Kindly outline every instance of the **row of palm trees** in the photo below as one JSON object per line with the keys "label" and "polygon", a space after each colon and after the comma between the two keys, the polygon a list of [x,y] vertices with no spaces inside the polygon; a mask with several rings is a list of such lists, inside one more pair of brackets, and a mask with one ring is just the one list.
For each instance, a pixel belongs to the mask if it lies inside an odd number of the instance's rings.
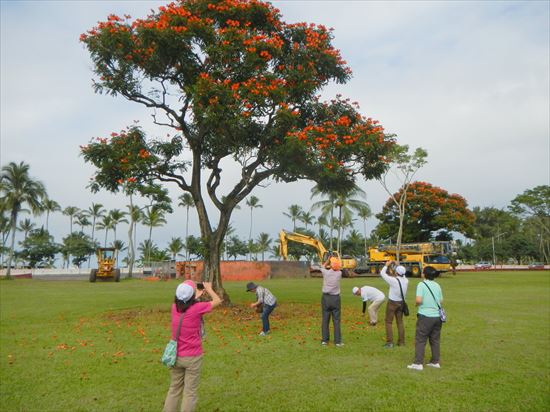
{"label": "row of palm trees", "polygon": [[[155,204],[151,204],[141,207],[134,204],[131,197],[126,211],[119,209],[106,210],[100,203],[92,203],[88,209],[80,209],[75,206],[61,207],[58,202],[49,198],[42,183],[30,177],[29,166],[23,162],[17,164],[12,162],[2,168],[0,187],[2,195],[0,203],[0,229],[2,233],[2,246],[6,245],[7,235],[11,234],[7,265],[8,271],[12,264],[16,232],[20,230],[25,236],[36,227],[30,218],[25,218],[17,225],[20,214],[30,212],[36,215],[45,215],[45,230],[49,231],[49,219],[51,214],[60,212],[69,218],[69,234],[74,233],[74,226],[78,226],[83,233],[89,227],[91,239],[96,243],[96,231],[104,230],[103,245],[107,246],[109,234],[113,234],[112,245],[118,245],[121,249],[124,244],[117,238],[117,229],[121,223],[128,224],[131,259],[127,259],[133,261],[133,245],[137,244],[136,239],[137,223],[149,228],[148,239],[138,247],[147,261],[163,252],[175,259],[181,250],[185,250],[185,260],[190,258],[190,247],[186,247],[189,239],[189,211],[195,206],[191,194],[185,193],[178,198],[178,205],[186,210],[185,238],[172,237],[167,250],[163,251],[157,248],[152,241],[153,228],[161,227],[167,223],[166,216],[168,209]],[[293,230],[297,230],[297,222],[302,223],[307,231],[310,226],[316,226],[319,237],[326,226],[328,234],[322,236],[328,240],[330,249],[341,251],[342,239],[345,230],[353,227],[355,221],[354,212],[363,221],[364,237],[366,251],[366,221],[372,214],[368,204],[364,201],[365,193],[357,187],[346,193],[332,192],[324,192],[317,186],[312,189],[312,198],[318,198],[308,212],[297,204],[290,205],[284,215],[291,219]],[[260,203],[260,199],[252,195],[244,202],[250,210],[250,223],[248,241],[248,258],[252,259],[253,254],[267,252],[271,241],[268,234],[262,233],[257,241],[253,242],[254,222],[254,210],[263,207]],[[237,243],[231,227],[227,234],[227,240],[233,239]],[[321,212],[318,216],[313,216],[315,211]]]}

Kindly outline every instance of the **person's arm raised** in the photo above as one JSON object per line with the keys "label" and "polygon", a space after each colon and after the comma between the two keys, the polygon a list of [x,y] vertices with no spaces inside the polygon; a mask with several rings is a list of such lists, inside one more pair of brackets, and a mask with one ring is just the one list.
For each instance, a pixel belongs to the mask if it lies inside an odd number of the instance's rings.
{"label": "person's arm raised", "polygon": [[214,308],[218,306],[223,302],[221,298],[217,295],[215,291],[213,290],[211,282],[203,282],[204,287],[205,291],[209,294],[212,299],[211,304],[213,309]]}

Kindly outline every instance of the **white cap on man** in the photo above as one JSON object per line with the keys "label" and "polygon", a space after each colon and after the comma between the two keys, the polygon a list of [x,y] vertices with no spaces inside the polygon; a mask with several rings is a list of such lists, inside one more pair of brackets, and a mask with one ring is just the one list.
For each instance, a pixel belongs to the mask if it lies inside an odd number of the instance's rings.
{"label": "white cap on man", "polygon": [[400,276],[405,276],[406,272],[406,268],[404,266],[400,265],[398,265],[395,270],[396,273]]}
{"label": "white cap on man", "polygon": [[354,295],[359,291],[359,288],[357,287],[353,287],[352,292]]}

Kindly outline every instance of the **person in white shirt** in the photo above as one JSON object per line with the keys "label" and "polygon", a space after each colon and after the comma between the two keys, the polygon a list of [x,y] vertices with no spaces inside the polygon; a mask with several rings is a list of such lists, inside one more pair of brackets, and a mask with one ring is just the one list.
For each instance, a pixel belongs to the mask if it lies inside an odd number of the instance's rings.
{"label": "person in white shirt", "polygon": [[402,296],[405,297],[407,292],[408,280],[405,276],[406,272],[405,267],[400,265],[396,267],[394,273],[390,275],[387,274],[389,266],[395,263],[394,261],[388,261],[380,272],[381,277],[389,285],[388,300],[386,308],[385,322],[386,330],[386,343],[384,347],[389,348],[393,348],[393,320],[395,316],[398,330],[398,346],[403,346],[405,343],[405,332],[403,322],[403,300]]}
{"label": "person in white shirt", "polygon": [[368,308],[370,323],[373,326],[377,324],[378,318],[378,312],[381,305],[385,301],[385,296],[383,292],[373,287],[369,286],[364,286],[360,288],[358,287],[353,287],[352,293],[357,296],[361,296],[363,303],[362,313],[365,314],[367,303],[369,300],[371,303]]}

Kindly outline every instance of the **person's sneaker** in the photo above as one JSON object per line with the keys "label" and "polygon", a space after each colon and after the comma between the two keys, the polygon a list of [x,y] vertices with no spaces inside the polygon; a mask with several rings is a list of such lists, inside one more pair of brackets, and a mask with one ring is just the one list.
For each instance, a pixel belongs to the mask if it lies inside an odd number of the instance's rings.
{"label": "person's sneaker", "polygon": [[269,334],[269,330],[268,332],[266,332],[263,331],[259,333],[259,336],[265,336]]}
{"label": "person's sneaker", "polygon": [[428,363],[427,365],[428,367],[437,368],[441,368],[440,364],[438,363]]}
{"label": "person's sneaker", "polygon": [[344,345],[344,343],[338,343],[334,346],[339,347],[343,347]]}
{"label": "person's sneaker", "polygon": [[371,327],[372,326],[376,326],[377,324],[377,322],[370,322]]}
{"label": "person's sneaker", "polygon": [[321,344],[323,346],[327,346],[328,344],[328,342],[324,341],[322,341]]}
{"label": "person's sneaker", "polygon": [[423,370],[423,365],[419,364],[413,364],[415,363],[408,365],[407,366],[408,369],[419,370]]}
{"label": "person's sneaker", "polygon": [[392,348],[394,347],[393,343],[387,343],[382,347],[387,348]]}

